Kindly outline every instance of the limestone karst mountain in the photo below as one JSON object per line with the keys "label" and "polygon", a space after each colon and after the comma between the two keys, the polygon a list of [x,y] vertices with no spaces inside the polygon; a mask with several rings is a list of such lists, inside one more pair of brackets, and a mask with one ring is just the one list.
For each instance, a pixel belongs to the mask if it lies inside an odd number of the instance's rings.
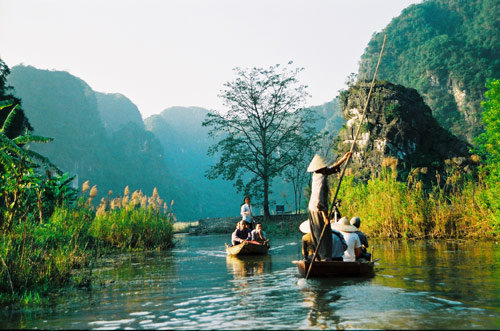
{"label": "limestone karst mountain", "polygon": [[410,6],[402,11],[401,15],[395,18],[381,31],[374,34],[361,58],[358,77],[362,80],[371,79],[382,43],[384,35],[387,35],[387,42],[377,78],[416,89],[433,111],[433,115],[443,127],[472,144],[474,138],[482,129],[481,115],[482,111],[480,103],[484,94],[486,80],[500,77],[500,2],[495,0],[430,0]]}
{"label": "limestone karst mountain", "polygon": [[[447,166],[454,165],[465,171],[470,171],[473,163],[470,158],[469,149],[469,144],[461,140],[442,127],[432,115],[431,109],[425,104],[423,99],[416,90],[387,82],[376,82],[368,108],[366,118],[362,126],[353,157],[350,172],[365,178],[380,171],[382,165],[395,167],[401,179],[406,180],[410,172],[418,177],[427,181],[435,180],[436,173],[443,174]],[[343,113],[347,123],[341,131],[338,140],[337,148],[341,153],[349,150],[356,133],[370,86],[370,82],[363,82],[352,86],[341,95]]]}

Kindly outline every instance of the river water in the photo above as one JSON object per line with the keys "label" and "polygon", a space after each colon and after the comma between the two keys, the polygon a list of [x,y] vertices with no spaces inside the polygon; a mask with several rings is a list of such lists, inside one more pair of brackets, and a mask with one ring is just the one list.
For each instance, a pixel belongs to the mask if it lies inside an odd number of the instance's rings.
{"label": "river water", "polygon": [[0,311],[0,328],[85,329],[332,329],[340,328],[354,329],[500,329],[500,246],[494,242],[416,241],[371,241],[375,257],[379,258],[375,268],[375,276],[368,278],[314,279],[300,280],[296,267],[290,262],[300,258],[300,236],[289,238],[272,238],[270,256],[242,259],[226,256],[223,247],[229,236],[225,235],[192,236],[177,235],[175,249],[165,252],[127,253],[102,259],[95,271],[101,285],[94,286],[92,290],[68,290],[56,297],[52,307],[17,311]]}

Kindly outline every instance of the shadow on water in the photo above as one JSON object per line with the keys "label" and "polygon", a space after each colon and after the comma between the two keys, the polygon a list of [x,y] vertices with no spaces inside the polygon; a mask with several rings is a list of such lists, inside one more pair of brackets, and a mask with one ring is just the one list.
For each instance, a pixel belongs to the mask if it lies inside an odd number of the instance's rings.
{"label": "shadow on water", "polygon": [[339,308],[342,304],[342,292],[340,289],[344,286],[357,286],[369,281],[369,277],[358,277],[353,279],[347,278],[338,278],[332,279],[324,278],[310,279],[301,284],[300,292],[303,298],[303,305],[308,308],[306,327],[314,329],[328,329],[341,327],[342,317]]}

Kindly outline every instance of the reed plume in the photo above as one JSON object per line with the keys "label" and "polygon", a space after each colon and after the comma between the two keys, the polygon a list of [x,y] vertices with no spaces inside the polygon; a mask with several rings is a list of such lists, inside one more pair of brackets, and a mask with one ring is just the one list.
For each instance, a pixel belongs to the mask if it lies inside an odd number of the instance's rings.
{"label": "reed plume", "polygon": [[89,180],[85,181],[82,185],[82,193],[85,193],[90,187]]}

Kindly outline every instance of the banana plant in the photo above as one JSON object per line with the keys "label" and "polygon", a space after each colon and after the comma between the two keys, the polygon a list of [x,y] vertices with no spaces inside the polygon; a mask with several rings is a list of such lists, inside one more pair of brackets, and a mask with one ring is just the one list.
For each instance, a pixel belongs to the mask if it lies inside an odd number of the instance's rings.
{"label": "banana plant", "polygon": [[[0,103],[0,112],[6,112],[5,120],[0,125],[0,168],[1,172],[0,181],[0,197],[2,201],[0,205],[1,212],[0,217],[0,228],[4,226],[10,229],[13,219],[21,219],[37,213],[42,221],[43,202],[42,197],[46,199],[52,195],[60,195],[57,190],[61,191],[60,182],[57,178],[61,176],[62,172],[44,156],[27,148],[26,144],[37,143],[47,143],[54,139],[35,135],[27,130],[16,136],[12,136],[11,132],[17,132],[12,127],[19,122],[19,118],[24,116],[19,106],[5,101]],[[50,180],[42,179],[42,174],[35,170],[42,165],[50,175],[50,169],[57,174],[55,182],[50,183]],[[63,186],[67,185],[72,178],[61,178]]]}

